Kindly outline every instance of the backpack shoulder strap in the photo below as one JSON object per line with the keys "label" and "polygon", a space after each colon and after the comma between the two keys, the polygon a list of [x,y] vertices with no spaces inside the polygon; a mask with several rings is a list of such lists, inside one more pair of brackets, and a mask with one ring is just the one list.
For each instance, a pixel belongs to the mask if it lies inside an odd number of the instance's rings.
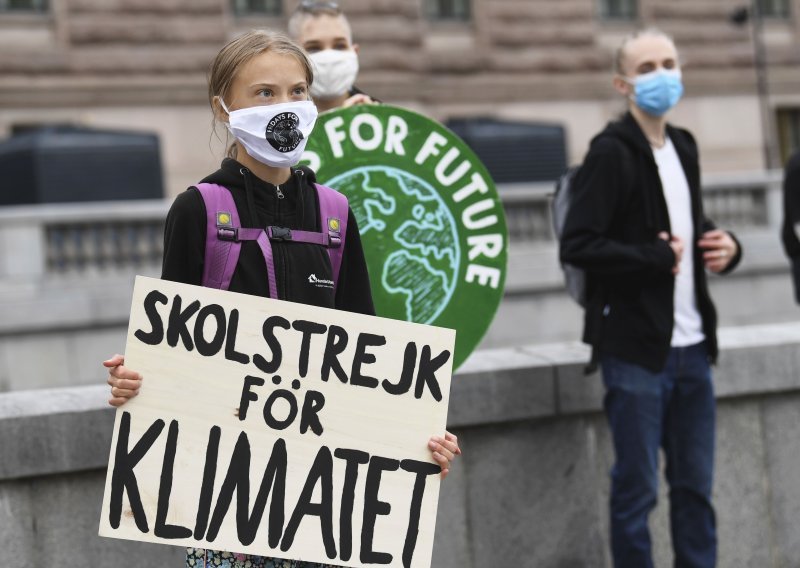
{"label": "backpack shoulder strap", "polygon": [[239,216],[232,195],[228,189],[216,184],[200,183],[195,185],[202,197],[205,205],[207,221],[205,251],[202,285],[207,287],[228,290],[240,253],[242,243],[234,240],[224,240],[219,238],[220,231],[234,231],[241,227]]}
{"label": "backpack shoulder strap", "polygon": [[572,200],[571,192],[575,177],[579,171],[580,165],[576,165],[569,168],[560,176],[555,185],[555,190],[550,201],[551,217],[552,227],[557,239],[561,239],[567,214]]}
{"label": "backpack shoulder strap", "polygon": [[337,288],[339,275],[343,256],[349,211],[349,205],[346,197],[334,189],[315,183],[318,196],[320,221],[323,233],[328,233],[330,243],[327,248],[332,267],[335,293]]}
{"label": "backpack shoulder strap", "polygon": [[[216,184],[199,183],[195,185],[202,197],[205,205],[207,222],[205,255],[202,282],[203,286],[226,290],[228,289],[240,255],[242,241],[249,240],[257,241],[265,259],[269,280],[270,296],[277,299],[275,274],[270,239],[283,240],[272,234],[276,228],[270,227],[269,232],[259,229],[243,229],[233,197],[228,189]],[[349,209],[346,197],[333,189],[315,183],[320,205],[320,217],[323,234],[317,234],[295,231],[298,238],[292,240],[326,245],[331,261],[335,291],[342,261]]]}

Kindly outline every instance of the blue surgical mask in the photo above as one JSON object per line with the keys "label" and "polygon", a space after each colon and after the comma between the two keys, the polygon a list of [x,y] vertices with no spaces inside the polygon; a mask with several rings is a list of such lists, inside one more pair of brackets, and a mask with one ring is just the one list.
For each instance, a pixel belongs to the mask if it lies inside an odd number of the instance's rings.
{"label": "blue surgical mask", "polygon": [[677,104],[683,93],[683,87],[680,69],[660,69],[626,80],[634,86],[634,94],[632,98],[638,107],[648,114],[658,117],[662,116]]}

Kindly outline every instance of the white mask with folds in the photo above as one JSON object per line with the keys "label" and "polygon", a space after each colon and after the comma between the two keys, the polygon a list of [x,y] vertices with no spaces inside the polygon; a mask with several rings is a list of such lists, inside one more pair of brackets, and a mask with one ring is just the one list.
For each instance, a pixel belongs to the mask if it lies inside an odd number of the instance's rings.
{"label": "white mask with folds", "polygon": [[318,99],[330,99],[338,97],[349,92],[355,82],[359,69],[358,56],[354,50],[346,50],[326,49],[310,55],[314,73],[314,79],[310,91],[313,98]]}

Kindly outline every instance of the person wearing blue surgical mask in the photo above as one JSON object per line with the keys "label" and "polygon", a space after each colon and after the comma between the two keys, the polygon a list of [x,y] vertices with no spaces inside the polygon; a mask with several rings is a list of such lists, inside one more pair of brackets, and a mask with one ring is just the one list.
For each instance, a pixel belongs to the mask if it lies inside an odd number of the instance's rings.
{"label": "person wearing blue surgical mask", "polygon": [[359,89],[355,84],[359,69],[358,51],[360,46],[353,42],[352,31],[348,20],[336,2],[315,0],[303,0],[289,19],[288,26],[289,35],[305,49],[313,66],[315,79],[310,92],[319,112],[361,104],[378,102]]}
{"label": "person wearing blue surgical mask", "polygon": [[707,273],[728,274],[741,261],[741,246],[731,233],[719,229],[703,214],[698,147],[690,132],[667,123],[667,117],[684,95],[679,56],[674,42],[662,32],[650,28],[627,37],[616,53],[613,87],[627,103],[628,110],[622,118],[609,124],[592,140],[588,154],[572,180],[571,202],[560,242],[560,259],[586,271],[587,283],[584,341],[592,347],[591,366],[600,368],[605,389],[604,405],[616,456],[611,473],[610,512],[611,547],[615,568],[653,568],[648,518],[658,499],[659,450],[664,450],[675,567],[710,568],[716,566],[717,546],[715,515],[711,499],[715,440],[715,399],[710,366],[717,360],[716,313],[708,290]]}

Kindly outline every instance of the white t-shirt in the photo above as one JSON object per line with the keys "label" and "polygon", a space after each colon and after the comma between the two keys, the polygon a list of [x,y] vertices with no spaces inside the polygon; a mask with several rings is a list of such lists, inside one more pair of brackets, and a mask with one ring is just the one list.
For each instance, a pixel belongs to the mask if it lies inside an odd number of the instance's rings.
{"label": "white t-shirt", "polygon": [[697,305],[694,283],[693,243],[694,239],[690,191],[686,177],[674,146],[668,136],[665,145],[661,148],[653,148],[653,153],[657,164],[669,215],[672,234],[679,237],[685,246],[676,277],[674,295],[674,325],[671,343],[673,347],[689,346],[699,343],[706,338],[702,330],[702,321]]}

